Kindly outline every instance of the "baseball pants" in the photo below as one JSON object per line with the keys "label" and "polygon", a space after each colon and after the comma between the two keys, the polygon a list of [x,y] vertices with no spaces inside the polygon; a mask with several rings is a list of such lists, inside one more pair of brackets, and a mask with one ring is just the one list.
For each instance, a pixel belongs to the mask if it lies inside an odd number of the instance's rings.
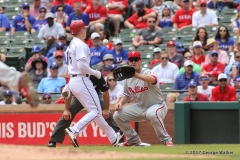
{"label": "baseball pants", "polygon": [[0,60],[0,72],[1,74],[0,79],[0,83],[6,85],[10,88],[16,91],[20,90],[19,89],[19,80],[21,75],[20,73],[13,70],[9,69],[9,67],[2,62]]}
{"label": "baseball pants", "polygon": [[117,137],[117,135],[113,129],[109,126],[105,120],[102,115],[102,111],[99,99],[96,91],[90,79],[84,75],[80,75],[76,77],[72,77],[70,80],[69,85],[70,90],[74,96],[75,96],[84,107],[87,111],[88,113],[83,116],[73,127],[69,127],[71,131],[75,134],[77,134],[82,133],[82,132],[86,127],[88,125],[93,121],[95,121],[102,131],[106,134],[108,138],[112,145],[116,141]]}
{"label": "baseball pants", "polygon": [[122,131],[126,136],[127,140],[130,144],[137,144],[142,141],[136,132],[132,127],[130,124],[131,121],[135,122],[148,121],[150,122],[154,129],[157,135],[157,136],[161,142],[168,141],[172,141],[172,139],[168,134],[164,126],[163,119],[164,119],[166,115],[168,110],[166,105],[164,104],[156,104],[151,106],[147,108],[143,108],[139,106],[137,105],[139,104],[135,104],[128,106],[124,107],[120,110],[115,112],[113,116],[115,121]]}
{"label": "baseball pants", "polygon": [[[76,114],[84,108],[81,103],[77,100],[77,98],[73,96],[72,99],[70,106],[70,111],[72,115],[72,119],[70,120],[64,120],[61,116],[60,118],[56,125],[56,126],[53,131],[51,136],[50,141],[61,143],[62,143],[65,137],[65,134],[64,129],[69,127]],[[115,132],[118,132],[120,130],[113,118],[113,114],[112,116],[111,112],[108,119],[105,119],[109,125],[110,126],[114,129]],[[102,94],[98,94],[99,97],[102,110],[104,109],[104,105],[103,96]]]}

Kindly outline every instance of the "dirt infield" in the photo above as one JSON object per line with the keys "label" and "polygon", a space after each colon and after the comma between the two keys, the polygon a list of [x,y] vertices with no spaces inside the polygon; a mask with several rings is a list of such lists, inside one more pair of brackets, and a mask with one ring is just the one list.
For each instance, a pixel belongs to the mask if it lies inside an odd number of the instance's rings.
{"label": "dirt infield", "polygon": [[219,157],[213,156],[197,155],[193,155],[163,154],[158,154],[136,153],[127,153],[127,154],[123,152],[101,151],[83,151],[80,149],[72,149],[65,147],[67,148],[51,148],[35,146],[31,146],[9,145],[2,145],[1,143],[0,148],[0,159],[3,160],[57,160],[68,160],[85,159],[87,160],[92,159],[96,160],[97,159],[129,159],[140,158],[144,159],[159,158],[192,158],[196,159],[201,158],[201,159],[206,158],[217,158]]}

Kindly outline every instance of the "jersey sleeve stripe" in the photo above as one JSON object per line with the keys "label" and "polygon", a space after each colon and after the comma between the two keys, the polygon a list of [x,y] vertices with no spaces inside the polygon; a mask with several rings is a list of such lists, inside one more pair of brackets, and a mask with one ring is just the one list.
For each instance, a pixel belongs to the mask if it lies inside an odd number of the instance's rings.
{"label": "jersey sleeve stripe", "polygon": [[123,96],[131,97],[128,95],[129,94],[124,93],[123,92]]}

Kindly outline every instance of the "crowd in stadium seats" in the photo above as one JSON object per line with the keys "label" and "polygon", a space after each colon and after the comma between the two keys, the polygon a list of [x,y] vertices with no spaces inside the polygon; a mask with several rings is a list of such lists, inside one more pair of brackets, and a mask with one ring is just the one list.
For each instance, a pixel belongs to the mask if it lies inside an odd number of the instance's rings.
{"label": "crowd in stadium seats", "polygon": [[[85,43],[89,45],[91,56],[91,66],[102,73],[110,87],[110,103],[116,103],[122,91],[123,82],[116,82],[111,73],[114,68],[128,64],[128,51],[140,51],[143,67],[151,68],[158,78],[158,82],[167,102],[172,103],[178,100],[189,101],[237,101],[240,85],[240,0],[215,0],[174,0],[170,1],[158,0],[17,0],[2,1],[0,8],[0,60],[9,66],[14,67],[19,71],[25,70],[31,75],[34,85],[39,92],[42,103],[47,104],[53,103],[62,104],[64,100],[59,93],[61,89],[69,80],[67,69],[67,55],[66,50],[72,38],[69,27],[73,20],[82,20],[88,28]],[[19,93],[8,92],[7,86],[1,86],[0,91],[0,100],[7,104],[14,102],[19,103]]]}

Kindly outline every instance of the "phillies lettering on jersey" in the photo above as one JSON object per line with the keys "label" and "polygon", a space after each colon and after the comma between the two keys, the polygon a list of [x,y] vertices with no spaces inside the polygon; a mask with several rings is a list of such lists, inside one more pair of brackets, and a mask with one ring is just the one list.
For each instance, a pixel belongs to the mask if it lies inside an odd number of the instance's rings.
{"label": "phillies lettering on jersey", "polygon": [[129,91],[133,94],[135,95],[135,94],[143,92],[148,90],[148,87],[145,87],[135,86],[134,89],[130,87],[128,87]]}

